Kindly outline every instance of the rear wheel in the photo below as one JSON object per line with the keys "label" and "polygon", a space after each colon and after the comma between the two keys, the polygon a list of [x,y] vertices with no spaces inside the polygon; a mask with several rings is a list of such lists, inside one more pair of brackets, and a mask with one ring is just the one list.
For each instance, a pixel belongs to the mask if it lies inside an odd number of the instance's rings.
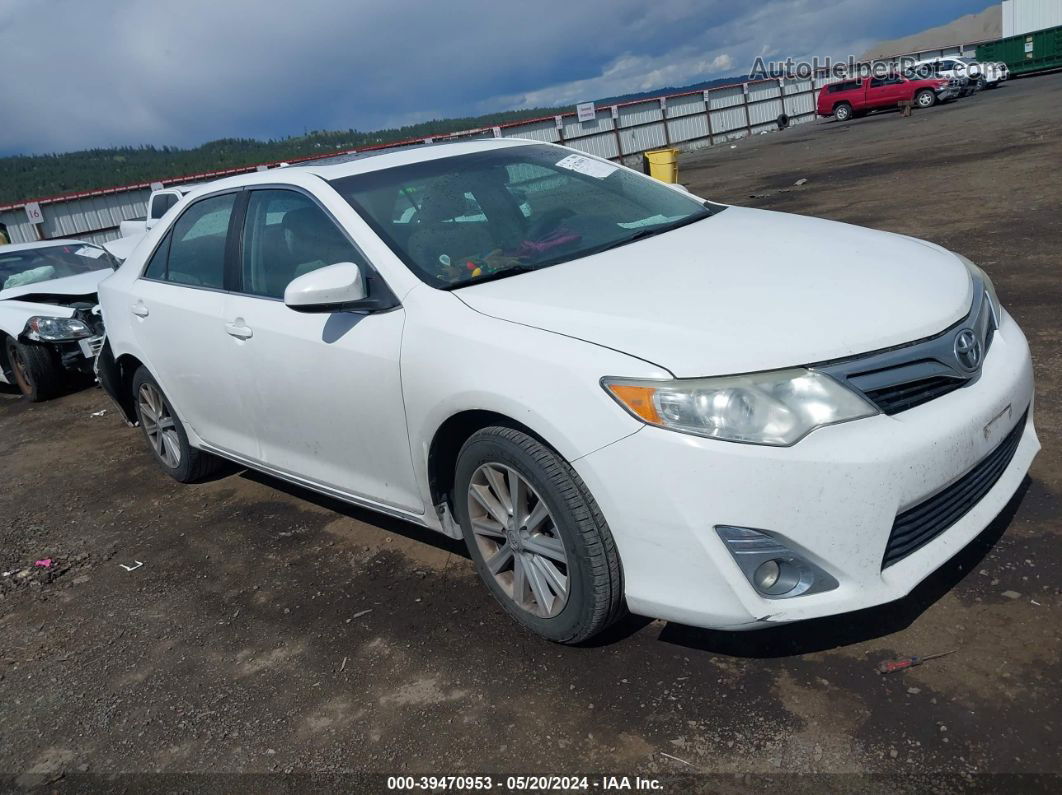
{"label": "rear wheel", "polygon": [[217,470],[221,464],[220,460],[191,446],[183,426],[161,388],[145,367],[141,367],[135,373],[132,386],[137,417],[156,461],[162,470],[180,482],[188,483],[197,481]]}
{"label": "rear wheel", "polygon": [[55,351],[47,346],[31,342],[22,343],[9,337],[5,344],[7,358],[15,385],[30,402],[38,402],[53,397],[61,392],[66,382],[66,375]]}
{"label": "rear wheel", "polygon": [[834,116],[839,121],[846,121],[851,119],[853,115],[853,110],[850,104],[846,103],[841,103],[834,108]]}
{"label": "rear wheel", "polygon": [[933,106],[936,102],[936,96],[934,92],[927,89],[923,89],[916,94],[915,99],[916,105],[920,108],[928,108]]}
{"label": "rear wheel", "polygon": [[479,574],[504,609],[521,624],[547,639],[564,643],[579,643],[602,631],[624,613],[621,566],[611,533],[599,508],[575,471],[556,453],[525,433],[505,427],[489,427],[474,434],[464,445],[458,457],[455,480],[455,507],[468,547]]}

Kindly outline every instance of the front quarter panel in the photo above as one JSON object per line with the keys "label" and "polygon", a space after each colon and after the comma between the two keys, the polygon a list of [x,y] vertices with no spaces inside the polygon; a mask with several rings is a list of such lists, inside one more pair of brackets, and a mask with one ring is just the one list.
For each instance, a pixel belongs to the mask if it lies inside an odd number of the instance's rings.
{"label": "front quarter panel", "polygon": [[643,425],[624,412],[602,389],[599,382],[604,375],[621,375],[644,378],[670,378],[669,372],[633,357],[576,339],[483,315],[464,304],[456,294],[424,286],[413,290],[403,301],[407,311],[401,358],[403,392],[415,472],[424,494],[425,504],[432,504],[427,475],[428,452],[436,432],[447,419],[465,410],[485,410],[505,415],[534,431],[570,462],[639,430]]}
{"label": "front quarter panel", "polygon": [[0,300],[0,330],[10,336],[17,338],[21,335],[29,318],[38,315],[42,316],[68,318],[73,316],[74,312],[72,308],[55,305],[12,300]]}

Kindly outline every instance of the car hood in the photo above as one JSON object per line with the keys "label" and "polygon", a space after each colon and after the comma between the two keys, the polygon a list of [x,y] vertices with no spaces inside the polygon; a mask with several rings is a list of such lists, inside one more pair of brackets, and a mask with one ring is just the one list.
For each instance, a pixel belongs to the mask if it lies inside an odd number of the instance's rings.
{"label": "car hood", "polygon": [[[61,278],[53,279],[21,285],[0,291],[0,300],[7,299],[18,299],[25,302],[33,302],[33,296],[78,296],[95,294],[101,281],[114,272],[109,268],[103,269]],[[44,300],[38,302],[48,304],[55,303],[54,301]]]}
{"label": "car hood", "polygon": [[826,220],[732,206],[708,219],[606,252],[529,273],[460,289],[453,293],[473,309],[490,316],[585,340],[641,358],[683,377],[741,373],[814,363],[882,349],[936,334],[969,312],[973,283],[959,257],[935,245],[906,237]]}

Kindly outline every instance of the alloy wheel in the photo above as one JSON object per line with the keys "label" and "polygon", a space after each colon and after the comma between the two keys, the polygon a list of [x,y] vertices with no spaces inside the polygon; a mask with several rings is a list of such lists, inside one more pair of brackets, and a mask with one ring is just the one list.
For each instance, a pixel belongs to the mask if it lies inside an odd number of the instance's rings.
{"label": "alloy wheel", "polygon": [[150,383],[141,384],[138,395],[138,405],[141,422],[146,435],[155,453],[168,468],[173,469],[179,466],[181,459],[180,439],[178,435],[174,418],[160,391]]}
{"label": "alloy wheel", "polygon": [[488,570],[506,595],[520,608],[540,618],[550,618],[559,614],[567,602],[569,594],[569,565],[560,533],[544,501],[527,481],[515,470],[503,464],[490,462],[480,466],[472,476],[467,494],[468,514],[475,540]]}
{"label": "alloy wheel", "polygon": [[31,380],[21,353],[15,345],[9,349],[12,368],[16,384],[24,395],[32,394],[33,388]]}

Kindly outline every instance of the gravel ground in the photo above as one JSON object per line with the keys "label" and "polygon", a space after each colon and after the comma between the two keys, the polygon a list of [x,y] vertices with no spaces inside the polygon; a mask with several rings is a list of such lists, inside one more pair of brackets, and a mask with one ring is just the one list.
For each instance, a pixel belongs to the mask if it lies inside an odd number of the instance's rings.
{"label": "gravel ground", "polygon": [[[0,774],[8,785],[99,786],[113,773],[557,773],[726,774],[674,784],[762,790],[746,773],[795,787],[788,773],[849,774],[802,781],[842,788],[866,785],[850,774],[876,774],[883,790],[901,777],[912,786],[1017,786],[986,774],[1059,774],[1060,652],[1062,354],[1061,191],[1062,73],[1023,80],[905,119],[892,112],[847,123],[819,122],[682,157],[681,176],[693,191],[721,201],[820,216],[927,238],[982,263],[1030,339],[1037,372],[1036,421],[1044,448],[1017,498],[981,538],[900,602],[858,613],[760,632],[728,634],[633,618],[588,648],[560,648],[525,634],[491,601],[459,544],[241,470],[193,487],[173,483],[156,469],[137,430],[123,426],[98,388],[32,406],[0,391],[0,573],[0,627]],[[873,669],[883,658],[951,650],[956,653],[903,674],[880,678]],[[151,779],[193,789],[215,778]],[[260,777],[255,788],[275,787],[280,779]],[[240,788],[242,779],[222,778],[220,788]],[[1041,778],[1024,780],[1022,788],[1050,785]]]}

